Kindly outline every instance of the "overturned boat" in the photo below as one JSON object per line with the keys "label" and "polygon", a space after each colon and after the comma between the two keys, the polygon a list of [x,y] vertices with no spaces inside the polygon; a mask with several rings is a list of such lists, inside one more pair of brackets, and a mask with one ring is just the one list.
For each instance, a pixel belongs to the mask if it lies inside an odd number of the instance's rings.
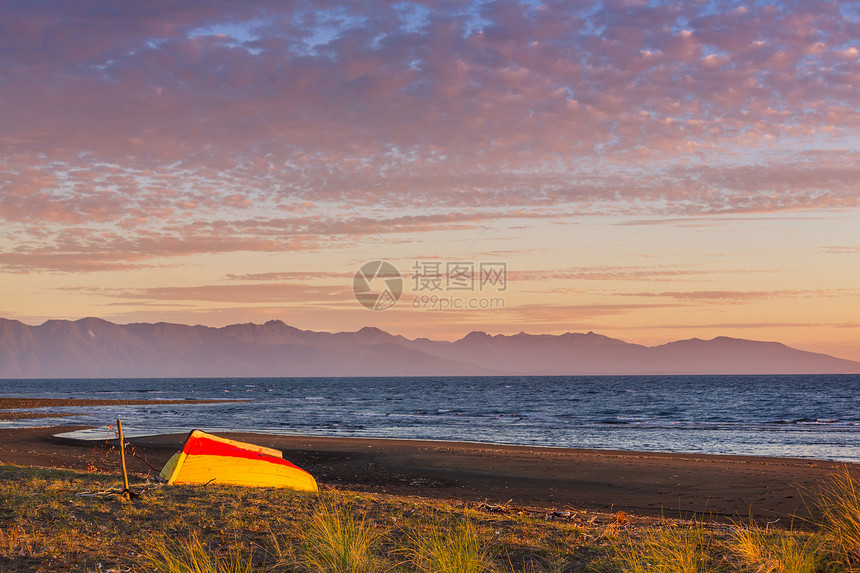
{"label": "overturned boat", "polygon": [[206,484],[211,483],[250,486],[287,488],[303,491],[318,491],[318,487],[312,475],[284,459],[281,452],[274,449],[219,437],[194,429],[188,436],[182,449],[171,457],[160,472],[160,477],[168,484]]}

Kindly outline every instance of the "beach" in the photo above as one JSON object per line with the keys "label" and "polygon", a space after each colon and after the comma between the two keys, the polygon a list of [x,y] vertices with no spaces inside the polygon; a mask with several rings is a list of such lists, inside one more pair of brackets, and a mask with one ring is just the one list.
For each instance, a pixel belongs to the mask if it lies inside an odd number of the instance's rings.
{"label": "beach", "polygon": [[[820,481],[845,464],[829,462],[789,459],[541,448],[448,442],[291,436],[231,433],[224,436],[282,450],[285,457],[314,474],[321,484],[372,492],[528,506],[550,509],[579,509],[608,512],[621,511],[648,516],[724,518],[744,518],[751,515],[769,520],[812,517],[807,506]],[[167,435],[130,440],[136,448],[150,456],[149,462],[166,460],[181,444],[185,436]]]}
{"label": "beach", "polygon": [[[511,446],[453,442],[225,433],[228,437],[282,450],[285,458],[312,473],[323,487],[440,499],[558,510],[614,512],[622,511],[641,516],[692,517],[720,520],[754,518],[788,524],[794,517],[801,519],[815,517],[812,500],[820,482],[833,472],[845,467],[860,471],[856,464],[786,458],[701,455]],[[57,426],[0,430],[0,463],[119,473],[116,440],[86,441],[55,436],[81,427]],[[139,476],[153,475],[184,442],[184,433],[131,438],[132,450],[128,458],[129,470]]]}

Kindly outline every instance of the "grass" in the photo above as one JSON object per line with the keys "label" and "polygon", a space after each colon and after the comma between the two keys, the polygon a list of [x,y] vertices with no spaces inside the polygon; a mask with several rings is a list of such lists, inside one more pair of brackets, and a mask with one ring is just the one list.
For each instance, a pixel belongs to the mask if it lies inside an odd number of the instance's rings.
{"label": "grass", "polygon": [[811,535],[802,536],[783,531],[770,531],[751,525],[737,527],[733,533],[729,545],[734,554],[741,569],[758,573],[814,573],[821,570],[823,550],[821,541],[818,537]]}
{"label": "grass", "polygon": [[619,570],[624,573],[704,573],[712,570],[712,535],[701,526],[694,524],[690,527],[655,527],[636,537],[628,537],[614,545],[616,562]]}
{"label": "grass", "polygon": [[[824,518],[818,529],[801,531],[759,528],[753,524],[723,525],[676,520],[637,520],[625,524],[601,514],[550,520],[527,512],[493,513],[437,501],[339,491],[310,494],[279,490],[217,486],[154,487],[139,483],[132,485],[144,495],[131,502],[106,492],[121,483],[115,476],[0,466],[0,571],[164,573],[420,573],[598,573],[833,573],[857,571],[860,563],[860,506],[858,481],[845,471],[822,486],[818,503]],[[80,496],[81,492],[97,492],[94,496]]]}
{"label": "grass", "polygon": [[301,567],[311,573],[377,573],[385,569],[379,554],[379,548],[385,531],[371,522],[363,515],[357,515],[347,511],[336,504],[322,503],[308,521],[308,525],[303,541],[303,556]]}
{"label": "grass", "polygon": [[176,543],[172,543],[164,538],[158,538],[152,541],[146,549],[141,560],[145,568],[153,573],[254,573],[254,567],[251,555],[243,553],[239,550],[233,550],[222,556],[209,548],[200,540],[196,533],[192,533],[186,540]]}
{"label": "grass", "polygon": [[845,469],[834,474],[828,482],[822,486],[818,496],[818,505],[823,515],[823,533],[831,548],[831,554],[836,561],[847,567],[856,569],[860,563],[860,486],[855,478]]}
{"label": "grass", "polygon": [[487,573],[495,570],[490,554],[489,546],[486,540],[477,530],[473,521],[465,517],[444,521],[438,517],[424,527],[415,527],[407,533],[411,547],[406,551],[415,570],[428,573]]}

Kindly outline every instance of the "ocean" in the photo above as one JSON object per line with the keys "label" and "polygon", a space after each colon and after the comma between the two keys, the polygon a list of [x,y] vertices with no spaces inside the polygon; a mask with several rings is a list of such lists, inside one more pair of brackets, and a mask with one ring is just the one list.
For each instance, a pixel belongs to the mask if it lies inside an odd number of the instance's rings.
{"label": "ocean", "polygon": [[58,425],[90,425],[96,428],[78,435],[102,440],[109,435],[117,417],[122,418],[124,431],[130,436],[204,429],[212,432],[235,430],[285,434],[438,440],[597,449],[791,457],[860,462],[860,375],[777,376],[667,376],[306,378],[19,380],[0,380],[0,397],[125,399],[226,399],[226,403],[38,409],[47,412],[75,412],[74,416],[0,422],[0,428]]}

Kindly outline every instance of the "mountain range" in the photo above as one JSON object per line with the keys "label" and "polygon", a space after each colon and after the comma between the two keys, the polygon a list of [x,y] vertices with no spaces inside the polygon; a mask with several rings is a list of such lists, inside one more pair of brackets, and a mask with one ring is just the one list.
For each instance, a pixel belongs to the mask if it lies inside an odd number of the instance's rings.
{"label": "mountain range", "polygon": [[591,332],[556,335],[493,335],[476,331],[454,342],[423,338],[411,339],[369,327],[353,332],[332,333],[301,330],[276,320],[260,324],[236,324],[219,328],[165,323],[139,323],[119,325],[95,317],[75,321],[51,320],[35,327],[10,319],[0,319],[0,378],[207,377],[414,376],[523,375],[748,374],[807,374],[860,373],[860,362],[795,349],[779,343],[720,337],[710,340],[688,339],[651,347],[630,343]]}

